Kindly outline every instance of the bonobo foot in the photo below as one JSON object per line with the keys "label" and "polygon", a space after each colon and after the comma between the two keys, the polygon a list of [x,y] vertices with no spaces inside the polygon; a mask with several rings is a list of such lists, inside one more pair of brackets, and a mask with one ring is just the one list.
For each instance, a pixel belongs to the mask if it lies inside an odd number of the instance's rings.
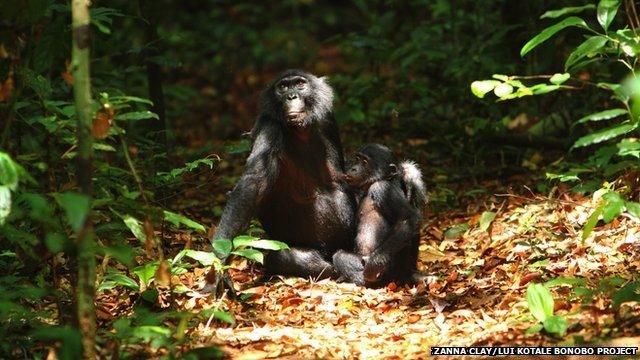
{"label": "bonobo foot", "polygon": [[360,286],[365,286],[365,281],[363,275],[365,260],[362,256],[343,250],[338,250],[333,256],[333,263],[337,273],[339,274],[339,281],[350,282]]}
{"label": "bonobo foot", "polygon": [[336,274],[333,266],[330,262],[326,261],[322,255],[318,250],[306,248],[297,248],[293,247],[288,250],[277,251],[268,253],[265,259],[265,275],[289,275],[306,278],[311,278],[317,280],[329,278],[336,278]]}

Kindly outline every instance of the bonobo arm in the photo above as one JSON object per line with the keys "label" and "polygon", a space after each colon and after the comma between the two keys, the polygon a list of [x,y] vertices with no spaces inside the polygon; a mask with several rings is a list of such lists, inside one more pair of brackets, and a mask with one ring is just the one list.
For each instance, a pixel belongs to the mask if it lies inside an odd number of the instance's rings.
{"label": "bonobo arm", "polygon": [[231,239],[246,231],[251,219],[255,214],[260,203],[272,188],[277,178],[279,169],[278,157],[282,149],[282,133],[276,124],[268,122],[265,118],[260,118],[252,132],[253,140],[252,150],[247,160],[244,172],[231,193],[213,239]]}

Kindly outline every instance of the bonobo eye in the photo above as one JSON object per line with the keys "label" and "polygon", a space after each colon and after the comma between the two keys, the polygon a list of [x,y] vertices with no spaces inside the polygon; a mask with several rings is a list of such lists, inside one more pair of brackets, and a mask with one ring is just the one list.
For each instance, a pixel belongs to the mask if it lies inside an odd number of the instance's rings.
{"label": "bonobo eye", "polygon": [[306,85],[306,81],[303,79],[298,79],[296,82],[296,86],[301,89]]}

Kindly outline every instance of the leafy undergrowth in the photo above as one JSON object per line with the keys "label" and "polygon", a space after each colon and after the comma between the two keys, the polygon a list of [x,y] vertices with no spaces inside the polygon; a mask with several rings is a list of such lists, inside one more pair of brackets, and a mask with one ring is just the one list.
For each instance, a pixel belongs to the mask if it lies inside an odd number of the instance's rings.
{"label": "leafy undergrowth", "polygon": [[[215,345],[232,358],[265,358],[276,357],[311,358],[421,358],[429,354],[430,346],[511,345],[540,345],[571,344],[618,341],[620,345],[640,344],[640,304],[631,302],[616,308],[612,305],[613,291],[631,280],[637,280],[640,266],[640,223],[632,217],[623,215],[608,224],[599,223],[586,239],[582,241],[582,228],[597,204],[597,199],[575,195],[557,189],[550,195],[535,194],[521,186],[521,192],[496,193],[469,206],[467,210],[428,214],[423,228],[418,269],[432,277],[429,283],[407,286],[390,285],[380,289],[369,289],[334,281],[293,278],[275,279],[267,284],[258,282],[260,266],[238,260],[230,272],[242,295],[243,301],[215,300],[192,290],[167,300],[175,308],[192,312],[213,308],[227,311],[236,319],[234,324],[225,323],[212,316],[203,318],[187,328],[183,350]],[[563,336],[542,332],[525,332],[539,322],[530,313],[526,299],[527,286],[532,283],[546,283],[555,299],[554,313],[566,319],[569,327]],[[121,293],[109,292],[99,298],[99,310],[113,315],[129,311]],[[190,289],[202,288],[205,269],[197,269],[171,278],[171,285],[182,284]]]}

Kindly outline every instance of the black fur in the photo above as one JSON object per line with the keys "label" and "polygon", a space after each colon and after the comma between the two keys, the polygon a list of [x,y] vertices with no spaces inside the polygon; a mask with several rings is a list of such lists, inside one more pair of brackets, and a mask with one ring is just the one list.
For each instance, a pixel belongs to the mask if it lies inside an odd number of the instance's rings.
{"label": "black fur", "polygon": [[347,280],[361,285],[372,286],[379,286],[392,281],[408,281],[416,270],[419,241],[419,233],[422,216],[419,210],[410,204],[406,189],[413,188],[413,184],[404,184],[402,170],[393,154],[387,147],[377,144],[369,144],[360,148],[348,167],[345,178],[351,187],[359,194],[357,198],[359,206],[358,219],[358,229],[355,242],[355,254],[341,250],[334,255],[333,260],[338,273]]}
{"label": "black fur", "polygon": [[355,232],[355,200],[339,177],[344,169],[343,154],[337,126],[332,113],[333,92],[323,79],[298,70],[289,70],[280,75],[261,95],[261,112],[252,131],[253,145],[244,172],[231,194],[213,239],[232,239],[245,231],[252,217],[257,215],[269,237],[286,242],[292,250],[269,253],[265,260],[266,273],[318,278],[335,275],[330,257],[339,249],[351,249]]}

